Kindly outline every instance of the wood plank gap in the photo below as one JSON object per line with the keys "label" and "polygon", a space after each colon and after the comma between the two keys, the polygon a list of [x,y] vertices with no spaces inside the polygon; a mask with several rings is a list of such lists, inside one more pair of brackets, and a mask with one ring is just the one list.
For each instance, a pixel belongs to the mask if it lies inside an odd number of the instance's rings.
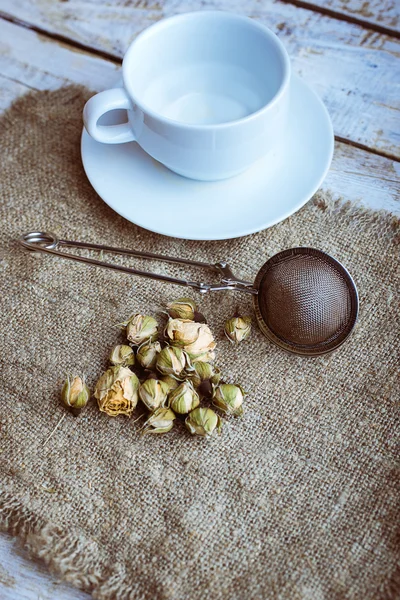
{"label": "wood plank gap", "polygon": [[0,78],[2,78],[6,80],[14,83],[18,85],[22,85],[31,90],[34,91],[39,91],[39,89],[30,85],[26,83],[24,83],[22,84],[21,81],[18,80],[9,76],[6,74],[1,73],[0,76]]}
{"label": "wood plank gap", "polygon": [[331,9],[316,5],[311,2],[300,0],[279,0],[280,2],[293,5],[302,8],[316,12],[329,17],[354,24],[381,34],[387,35],[400,40],[400,32],[396,30],[377,24],[343,13]]}
{"label": "wood plank gap", "polygon": [[122,60],[119,56],[99,50],[88,45],[78,42],[60,34],[57,34],[22,20],[16,18],[11,15],[0,10],[0,19],[32,31],[39,34],[47,37],[55,41],[60,42],[70,47],[72,47],[110,61],[121,66]]}
{"label": "wood plank gap", "polygon": [[359,149],[370,153],[379,156],[395,161],[400,163],[400,159],[396,156],[388,152],[378,150],[352,140],[335,135],[335,140],[337,141]]}

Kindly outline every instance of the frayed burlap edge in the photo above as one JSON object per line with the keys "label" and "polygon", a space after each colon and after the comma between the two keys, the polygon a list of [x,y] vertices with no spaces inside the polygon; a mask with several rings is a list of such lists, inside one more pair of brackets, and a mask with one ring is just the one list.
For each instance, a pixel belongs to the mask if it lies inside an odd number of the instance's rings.
{"label": "frayed burlap edge", "polygon": [[[6,490],[7,484],[0,492],[0,529],[20,539],[32,558],[42,559],[51,572],[62,580],[90,594],[97,600],[108,600],[115,597],[133,600],[138,598],[136,585],[125,574],[124,564],[107,565],[102,556],[101,546],[96,542],[88,539],[78,531],[64,531],[59,527],[40,518],[11,492]],[[381,230],[397,245],[400,241],[400,219],[388,211],[382,210],[372,210],[360,204],[345,202],[340,198],[335,200],[330,192],[317,193],[311,201],[315,209],[349,218],[356,218],[360,226],[365,229],[379,222]],[[400,600],[400,564],[385,585],[375,600]],[[21,497],[24,492],[20,489]]]}
{"label": "frayed burlap edge", "polygon": [[100,560],[97,544],[89,541],[82,535],[71,532],[62,531],[56,526],[39,518],[21,502],[4,490],[0,494],[0,528],[21,540],[31,557],[43,560],[49,569],[63,580],[87,592],[91,593],[102,582],[104,567]]}
{"label": "frayed burlap edge", "polygon": [[400,217],[384,209],[375,210],[367,207],[360,202],[343,201],[343,198],[335,198],[332,192],[328,190],[323,192],[318,191],[315,195],[305,207],[311,204],[317,209],[323,212],[327,211],[332,214],[336,214],[348,218],[357,218],[359,224],[366,228],[380,221],[382,232],[388,232],[391,240],[394,244],[400,244]]}
{"label": "frayed burlap edge", "polygon": [[19,538],[31,558],[42,560],[53,574],[62,580],[90,594],[97,600],[108,600],[112,598],[122,598],[126,600],[134,600],[140,597],[140,593],[130,578],[126,575],[124,565],[118,563],[108,567],[102,558],[101,549],[97,543],[88,539],[80,533],[63,531],[57,526],[38,517],[22,503],[6,491],[0,491],[0,529]]}

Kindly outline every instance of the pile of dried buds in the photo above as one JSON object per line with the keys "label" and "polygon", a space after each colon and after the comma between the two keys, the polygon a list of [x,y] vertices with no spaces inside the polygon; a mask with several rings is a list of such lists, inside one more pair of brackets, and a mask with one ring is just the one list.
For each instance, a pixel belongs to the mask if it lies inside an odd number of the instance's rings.
{"label": "pile of dried buds", "polygon": [[[208,405],[212,405],[224,415],[242,416],[244,392],[240,385],[223,382],[220,370],[214,364],[216,344],[212,333],[203,316],[198,312],[195,302],[189,298],[179,298],[167,306],[168,320],[161,338],[157,320],[151,316],[135,314],[122,324],[127,338],[127,344],[118,345],[112,349],[109,359],[112,366],[101,376],[96,385],[94,393],[100,410],[110,416],[124,415],[131,416],[140,400],[149,413],[142,429],[146,433],[164,433],[171,430],[177,418],[184,417],[187,429],[193,434],[208,436],[221,432],[222,418]],[[67,378],[62,391],[63,403],[75,413],[86,405],[90,394],[82,377]],[[248,337],[251,327],[251,318],[236,316],[225,323],[225,333],[232,343],[238,343]]]}

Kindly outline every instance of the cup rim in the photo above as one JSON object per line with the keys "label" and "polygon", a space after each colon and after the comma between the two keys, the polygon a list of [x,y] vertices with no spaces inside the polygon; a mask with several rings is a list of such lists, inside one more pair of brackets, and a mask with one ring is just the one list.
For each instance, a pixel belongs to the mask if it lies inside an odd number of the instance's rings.
{"label": "cup rim", "polygon": [[[180,129],[201,131],[206,130],[217,130],[226,129],[252,121],[278,103],[288,87],[290,82],[291,70],[290,58],[285,47],[276,34],[264,25],[248,17],[221,10],[193,11],[172,16],[161,20],[148,27],[137,36],[128,48],[123,58],[122,71],[124,86],[132,102],[145,114],[157,120]],[[283,78],[278,90],[271,99],[258,110],[242,118],[215,124],[191,124],[169,118],[148,107],[139,100],[134,92],[126,71],[136,46],[146,37],[161,29],[168,27],[171,21],[182,21],[205,16],[212,16],[233,21],[245,22],[250,24],[272,40],[283,58],[284,70]]]}

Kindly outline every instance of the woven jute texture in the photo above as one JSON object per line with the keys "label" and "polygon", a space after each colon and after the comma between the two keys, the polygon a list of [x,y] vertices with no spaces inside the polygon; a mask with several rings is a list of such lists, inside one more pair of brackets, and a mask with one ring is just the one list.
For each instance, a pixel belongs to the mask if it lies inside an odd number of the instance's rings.
{"label": "woven jute texture", "polygon": [[[398,297],[396,293],[399,229],[396,219],[386,213],[348,206],[319,194],[298,213],[265,232],[225,242],[189,242],[152,234],[120,218],[99,199],[85,178],[80,159],[81,112],[88,92],[77,87],[35,94],[19,99],[2,119],[1,204],[1,406],[1,511],[3,527],[23,538],[34,555],[44,558],[49,567],[73,584],[91,592],[96,599],[135,600],[273,600],[386,600],[400,597],[399,552],[400,482],[399,478]],[[252,310],[250,296],[228,292],[196,298],[218,340],[217,361],[228,381],[241,383],[247,392],[245,417],[226,419],[222,435],[210,441],[192,436],[180,424],[165,436],[140,436],[141,423],[122,416],[113,419],[99,412],[93,399],[79,418],[68,414],[47,444],[43,443],[64,413],[58,395],[65,373],[84,372],[91,387],[105,368],[110,347],[123,339],[118,324],[135,311],[156,314],[164,304],[182,293],[182,288],[23,251],[16,241],[21,232],[47,229],[66,239],[84,240],[210,261],[228,259],[235,273],[251,281],[268,257],[285,248],[302,245],[323,249],[345,264],[355,279],[361,297],[360,319],[352,336],[337,352],[311,360],[282,352],[255,328],[250,339],[236,349],[222,336],[223,321],[238,309],[245,314]],[[178,268],[163,264],[158,271],[178,275]]]}

